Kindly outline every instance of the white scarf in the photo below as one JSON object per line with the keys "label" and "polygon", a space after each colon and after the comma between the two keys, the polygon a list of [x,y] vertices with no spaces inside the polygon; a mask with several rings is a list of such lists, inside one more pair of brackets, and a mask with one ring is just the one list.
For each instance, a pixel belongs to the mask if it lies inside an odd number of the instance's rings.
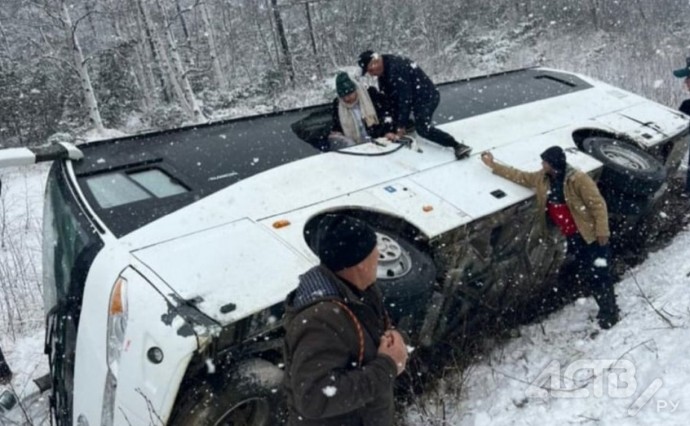
{"label": "white scarf", "polygon": [[370,127],[379,123],[379,121],[372,101],[367,91],[362,88],[358,83],[354,82],[356,87],[357,99],[355,103],[348,105],[340,99],[338,105],[338,112],[341,125],[344,135],[360,143],[364,141],[366,134],[361,134],[360,128],[362,127],[355,121],[357,118],[353,111],[353,107],[358,104],[360,108],[364,123],[366,123],[366,127]]}

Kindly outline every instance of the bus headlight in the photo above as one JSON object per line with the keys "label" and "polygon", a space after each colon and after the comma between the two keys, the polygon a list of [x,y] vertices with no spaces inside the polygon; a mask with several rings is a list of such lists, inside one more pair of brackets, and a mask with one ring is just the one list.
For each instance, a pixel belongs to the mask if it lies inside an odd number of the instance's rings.
{"label": "bus headlight", "polygon": [[120,357],[123,349],[128,317],[127,288],[127,280],[120,276],[112,287],[108,309],[108,317],[106,342],[107,364],[108,369],[105,386],[101,416],[101,425],[106,426],[112,426],[114,417],[114,405],[117,387],[117,381]]}
{"label": "bus headlight", "polygon": [[108,315],[107,342],[107,365],[112,374],[117,378],[120,356],[123,348],[126,329],[128,316],[127,293],[127,281],[120,276],[113,286],[111,292]]}

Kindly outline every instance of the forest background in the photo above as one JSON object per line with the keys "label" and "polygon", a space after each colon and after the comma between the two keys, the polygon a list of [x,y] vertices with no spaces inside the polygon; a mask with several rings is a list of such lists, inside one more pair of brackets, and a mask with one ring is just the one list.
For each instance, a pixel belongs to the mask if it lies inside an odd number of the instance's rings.
{"label": "forest background", "polygon": [[78,140],[111,128],[129,134],[327,102],[335,96],[332,80],[336,70],[354,66],[359,52],[368,49],[407,56],[416,60],[437,83],[512,69],[540,65],[580,72],[675,107],[684,95],[670,70],[683,66],[690,47],[690,0],[377,0],[3,0],[0,11],[0,147],[37,145],[56,140]]}

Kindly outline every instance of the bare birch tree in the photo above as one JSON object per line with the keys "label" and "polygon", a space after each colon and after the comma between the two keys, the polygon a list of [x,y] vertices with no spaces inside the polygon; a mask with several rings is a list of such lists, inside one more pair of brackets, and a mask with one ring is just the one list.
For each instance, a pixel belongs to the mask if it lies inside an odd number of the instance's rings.
{"label": "bare birch tree", "polygon": [[144,109],[148,111],[152,109],[154,105],[155,84],[152,75],[148,72],[141,54],[141,42],[136,33],[132,34],[131,27],[136,28],[136,24],[131,26],[128,22],[132,20],[132,14],[139,13],[131,10],[132,5],[128,2],[122,2],[119,0],[103,0],[102,5],[104,5],[113,32],[118,46],[128,46],[132,53],[131,58],[125,58],[128,64],[129,72],[133,75],[136,85],[141,97]]}
{"label": "bare birch tree", "polygon": [[[276,43],[272,43],[275,50],[275,60],[271,51],[271,45],[265,36],[265,32],[261,25],[263,5],[258,2],[256,2],[251,10],[247,12],[256,27],[257,35],[265,47],[265,52],[270,61],[273,66],[278,66],[280,55]],[[270,27],[272,38],[274,32],[270,12],[266,16],[269,22],[269,29]]]}
{"label": "bare birch tree", "polygon": [[179,52],[177,43],[171,29],[171,24],[169,20],[165,9],[160,0],[156,0],[160,12],[162,17],[163,30],[166,38],[173,67],[173,76],[177,83],[181,88],[188,114],[196,122],[204,122],[205,118],[197,102],[181,58]]}
{"label": "bare birch tree", "polygon": [[287,73],[290,82],[294,84],[295,78],[295,74],[292,59],[292,57],[287,39],[286,33],[281,15],[277,4],[277,0],[271,0],[271,9],[272,11],[278,38],[282,50],[281,63],[283,72]]}
{"label": "bare birch tree", "polygon": [[[146,37],[150,44],[153,55],[157,58],[161,77],[164,82],[166,87],[171,91],[173,97],[187,114],[188,116],[193,117],[193,110],[186,97],[180,82],[177,77],[171,61],[169,58],[167,50],[161,42],[158,34],[157,27],[150,17],[149,11],[147,6],[143,0],[137,0],[141,14],[142,26],[146,34]],[[168,25],[166,19],[164,26]],[[169,31],[168,27],[165,31]]]}
{"label": "bare birch tree", "polygon": [[310,2],[306,1],[305,4],[306,16],[308,24],[309,31],[311,44],[313,53],[317,68],[319,78],[323,80],[323,73],[321,63],[318,52],[314,31],[314,27],[312,21],[310,6]]}
{"label": "bare birch tree", "polygon": [[208,41],[209,53],[212,64],[214,79],[218,89],[222,91],[227,91],[227,80],[223,72],[218,53],[215,36],[215,32],[212,23],[211,17],[209,15],[207,3],[202,1],[199,5],[200,13],[204,26],[206,37]]}
{"label": "bare birch tree", "polygon": [[64,30],[66,34],[68,42],[71,46],[74,64],[80,80],[81,87],[88,112],[90,124],[94,128],[99,131],[103,131],[104,129],[101,117],[88,70],[88,61],[84,56],[76,33],[79,20],[74,24],[72,21],[67,4],[64,0],[60,0],[60,5]]}
{"label": "bare birch tree", "polygon": [[5,50],[5,55],[9,56],[11,51],[10,46],[7,35],[6,36],[5,27],[3,22],[4,18],[0,16],[0,36],[2,39],[2,45],[4,52]]}
{"label": "bare birch tree", "polygon": [[[166,102],[174,102],[174,96],[164,60],[160,56],[158,44],[152,26],[148,17],[148,12],[144,7],[140,0],[134,0],[136,3],[136,25],[139,41],[137,48],[143,66],[152,88],[157,87],[154,80],[158,79],[158,85],[165,101]],[[158,69],[158,74],[156,75],[154,70],[154,66]]]}
{"label": "bare birch tree", "polygon": [[177,13],[177,17],[179,18],[182,29],[185,36],[185,42],[189,42],[190,40],[190,35],[186,21],[184,16],[183,9],[180,4],[180,0],[175,0],[175,2]]}

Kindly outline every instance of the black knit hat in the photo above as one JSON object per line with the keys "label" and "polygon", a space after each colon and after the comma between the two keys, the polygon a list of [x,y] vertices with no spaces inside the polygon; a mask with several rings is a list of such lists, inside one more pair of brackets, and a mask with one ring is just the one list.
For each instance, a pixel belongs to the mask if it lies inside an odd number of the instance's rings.
{"label": "black knit hat", "polygon": [[564,152],[562,148],[558,146],[552,146],[544,151],[541,155],[542,160],[546,162],[554,169],[558,171],[564,171],[566,168],[566,157]]}
{"label": "black knit hat", "polygon": [[334,272],[338,272],[344,269],[358,264],[371,254],[377,243],[376,235],[372,228],[361,220],[341,214],[328,214],[322,217],[311,235],[307,235],[307,242],[319,258],[322,264]]}
{"label": "black knit hat", "polygon": [[359,55],[358,64],[362,71],[361,75],[365,75],[367,71],[367,68],[370,62],[376,54],[372,50],[368,50],[363,52]]}
{"label": "black knit hat", "polygon": [[335,82],[336,84],[336,89],[338,97],[343,97],[355,91],[356,89],[355,83],[351,80],[347,73],[341,72],[337,74]]}

